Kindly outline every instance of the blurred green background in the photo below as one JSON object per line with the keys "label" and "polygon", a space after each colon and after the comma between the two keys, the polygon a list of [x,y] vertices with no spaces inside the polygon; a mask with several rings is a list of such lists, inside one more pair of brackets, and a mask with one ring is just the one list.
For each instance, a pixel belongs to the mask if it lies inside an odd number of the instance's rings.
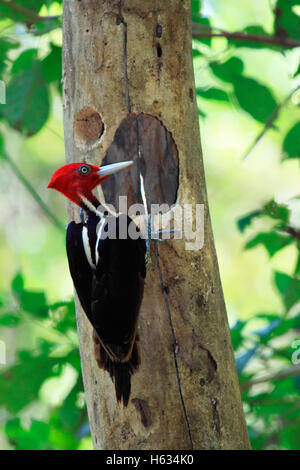
{"label": "blurred green background", "polygon": [[[251,442],[254,449],[300,449],[300,264],[299,260],[300,222],[299,160],[300,152],[299,86],[300,2],[293,0],[192,0],[193,50],[200,127],[210,208],[222,280]],[[65,253],[66,200],[46,187],[54,170],[64,164],[61,83],[61,1],[41,0],[17,0],[9,4],[0,0],[0,75],[6,86],[6,104],[0,104],[0,194],[1,200],[0,249],[1,271],[0,286],[0,449],[92,449],[80,371],[72,286]],[[254,41],[231,39],[227,33],[237,31],[258,36]],[[286,47],[286,38],[294,41],[293,47]],[[266,37],[276,38],[272,43],[263,42]],[[219,33],[223,37],[207,37],[213,33]]]}

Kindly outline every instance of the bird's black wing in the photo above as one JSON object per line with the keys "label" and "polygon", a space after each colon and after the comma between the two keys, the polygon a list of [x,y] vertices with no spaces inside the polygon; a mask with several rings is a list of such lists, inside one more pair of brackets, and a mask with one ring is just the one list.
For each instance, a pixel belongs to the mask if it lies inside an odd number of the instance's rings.
{"label": "bird's black wing", "polygon": [[[137,330],[138,315],[142,299],[146,273],[145,258],[146,248],[145,241],[139,238],[137,240],[108,238],[97,242],[97,226],[100,219],[91,213],[86,224],[71,222],[67,230],[67,252],[70,270],[74,285],[82,307],[94,328],[95,357],[100,367],[108,371],[115,385],[117,401],[122,401],[126,407],[129,400],[131,385],[131,375],[139,368],[140,358]],[[116,219],[118,228],[120,221],[126,222],[127,230],[132,221],[128,216],[121,216]],[[89,254],[88,258],[83,244],[88,245]],[[87,236],[88,243],[83,241],[83,230]]]}
{"label": "bird's black wing", "polygon": [[79,299],[82,307],[90,321],[92,322],[91,301],[91,295],[93,272],[87,260],[83,244],[82,237],[83,223],[76,223],[73,221],[67,226],[66,242],[67,254],[71,276]]}
{"label": "bird's black wing", "polygon": [[[124,362],[129,360],[135,343],[138,315],[143,295],[144,279],[146,274],[145,259],[146,246],[144,240],[140,238],[133,240],[129,236],[125,239],[112,239],[108,237],[100,242],[97,247],[99,258],[93,280],[91,297],[92,303],[92,323],[98,334],[100,341],[112,360]],[[122,222],[126,224],[127,229],[133,221],[124,214],[116,219],[117,231]]]}

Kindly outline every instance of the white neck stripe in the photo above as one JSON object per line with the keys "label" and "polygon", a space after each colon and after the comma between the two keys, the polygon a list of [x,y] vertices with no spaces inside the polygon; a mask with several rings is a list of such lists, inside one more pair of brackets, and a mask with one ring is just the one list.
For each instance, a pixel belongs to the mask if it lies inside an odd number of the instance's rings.
{"label": "white neck stripe", "polygon": [[103,215],[102,213],[97,210],[94,206],[84,195],[80,194],[80,197],[86,206],[93,212],[101,218]]}

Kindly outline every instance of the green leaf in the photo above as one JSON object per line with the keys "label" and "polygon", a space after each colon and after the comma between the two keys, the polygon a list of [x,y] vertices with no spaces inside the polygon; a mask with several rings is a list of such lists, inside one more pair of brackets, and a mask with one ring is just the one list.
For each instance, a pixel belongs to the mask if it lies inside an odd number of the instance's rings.
{"label": "green leaf", "polygon": [[49,424],[44,422],[38,421],[33,421],[30,428],[30,433],[37,439],[35,439],[38,445],[38,449],[42,449],[46,447],[48,444],[49,437],[50,433],[50,429]]}
{"label": "green leaf", "polygon": [[49,444],[50,428],[49,424],[39,421],[32,421],[31,425],[29,430],[25,429],[21,426],[20,418],[15,418],[6,422],[5,430],[7,437],[11,444],[15,446],[16,450],[43,450],[48,448]]}
{"label": "green leaf", "polygon": [[[283,398],[287,400],[290,400],[294,398],[298,399],[298,392],[295,386],[294,378],[286,378],[283,380],[279,381],[275,381],[272,383],[276,384],[269,396],[273,398]],[[288,365],[290,366],[290,362]]]}
{"label": "green leaf", "polygon": [[44,79],[40,61],[35,60],[30,68],[21,71],[17,75],[13,76],[6,90],[6,106],[1,108],[1,115],[6,119],[10,126],[25,133],[29,136],[38,132],[46,122],[49,115],[49,103],[48,90]]}
{"label": "green leaf", "polygon": [[12,282],[12,290],[18,299],[20,303],[21,308],[26,311],[35,316],[44,318],[48,318],[48,312],[49,308],[47,304],[46,296],[44,292],[40,292],[30,291],[24,289],[24,281],[20,272],[15,277]]}
{"label": "green leaf", "polygon": [[50,83],[57,81],[61,82],[62,72],[62,48],[55,45],[51,43],[51,51],[45,58],[41,63],[43,69],[45,80]]}
{"label": "green leaf", "polygon": [[259,416],[264,417],[269,417],[272,419],[274,416],[282,414],[287,412],[292,409],[293,405],[293,403],[285,403],[283,399],[281,404],[278,400],[275,404],[269,403],[267,398],[265,404],[258,404],[257,407],[259,411]]}
{"label": "green leaf", "polygon": [[75,305],[73,301],[68,302],[59,302],[48,307],[51,312],[55,312],[53,320],[54,320],[55,326],[56,329],[61,332],[64,333],[71,329],[76,330],[76,322]]}
{"label": "green leaf", "polygon": [[247,227],[251,225],[253,219],[259,217],[262,213],[262,211],[260,210],[255,210],[238,219],[237,221],[237,225],[240,232],[243,233]]}
{"label": "green leaf", "polygon": [[24,280],[21,273],[19,272],[14,278],[12,282],[11,287],[13,292],[19,295],[24,289]]}
{"label": "green leaf", "polygon": [[289,130],[284,139],[283,144],[283,152],[286,153],[288,158],[299,158],[300,156],[300,122],[298,122]]}
{"label": "green leaf", "polygon": [[295,272],[295,276],[296,276],[300,277],[300,255],[299,253],[296,263]]}
{"label": "green leaf", "polygon": [[194,58],[204,55],[197,49],[193,48],[192,50],[193,58]]}
{"label": "green leaf", "polygon": [[300,74],[300,61],[298,67],[296,70],[293,76],[294,77],[295,77]]}
{"label": "green leaf", "polygon": [[262,209],[256,210],[249,213],[237,220],[237,225],[240,232],[243,233],[248,226],[250,226],[253,220],[254,219],[261,216],[267,216],[273,219],[280,221],[284,228],[288,224],[290,216],[290,211],[285,205],[281,205],[277,203],[273,199],[266,203]]}
{"label": "green leaf", "polygon": [[296,302],[300,301],[300,280],[291,277],[285,273],[280,272],[276,272],[274,277],[276,286],[282,297],[283,302],[288,311]]}
{"label": "green leaf", "polygon": [[231,83],[235,81],[242,73],[244,68],[244,65],[242,60],[236,57],[233,57],[223,63],[215,62],[210,62],[210,67],[212,71],[217,77],[223,81]]}
{"label": "green leaf", "polygon": [[246,324],[245,322],[237,321],[235,325],[232,327],[230,331],[233,348],[235,352],[236,352],[243,342],[244,338],[242,334],[242,332]]}
{"label": "green leaf", "polygon": [[260,122],[265,123],[277,106],[277,103],[270,90],[266,87],[253,79],[242,76],[237,77],[236,74],[233,81],[235,94],[240,106],[256,120]]}
{"label": "green leaf", "polygon": [[289,236],[280,234],[276,232],[263,232],[258,234],[246,243],[245,249],[251,249],[255,247],[261,243],[266,249],[271,258],[275,253],[279,251],[286,246],[292,243],[293,239]]}
{"label": "green leaf", "polygon": [[[300,327],[300,315],[298,315],[294,317],[289,319],[284,319],[278,327],[273,330],[273,336],[281,336],[288,332],[291,332],[292,329],[298,330]],[[288,357],[289,360],[291,356],[291,353]]]}
{"label": "green leaf", "polygon": [[11,413],[17,413],[28,404],[38,399],[38,393],[41,386],[45,380],[58,374],[54,366],[64,362],[64,358],[55,358],[46,356],[34,357],[28,352],[25,354],[20,354],[20,362],[7,369],[0,374],[0,388],[1,404],[7,408]]}
{"label": "green leaf", "polygon": [[24,310],[35,316],[45,318],[48,316],[48,308],[46,300],[45,292],[32,292],[24,290],[20,295],[19,298],[21,306]]}
{"label": "green leaf", "polygon": [[0,41],[0,75],[2,75],[7,66],[8,61],[7,56],[7,52],[12,49],[15,49],[19,47],[19,42],[14,39],[10,38],[1,38]]}
{"label": "green leaf", "polygon": [[[273,348],[272,358],[275,359],[280,359],[280,361],[285,360],[287,364],[289,364],[291,360],[293,354],[295,350],[290,347],[286,347],[280,348],[278,346],[275,348]],[[273,336],[277,335],[277,330],[274,330],[274,334]],[[278,335],[279,336],[283,335],[279,332]]]}
{"label": "green leaf", "polygon": [[16,75],[21,72],[29,69],[32,68],[35,61],[38,53],[38,49],[27,49],[27,50],[20,54],[16,60],[14,61],[11,72],[12,74]]}
{"label": "green leaf", "polygon": [[299,449],[300,447],[300,432],[299,434],[300,419],[298,418],[297,422],[290,423],[282,428],[279,432],[280,432],[281,445],[286,449],[293,450]]}
{"label": "green leaf", "polygon": [[78,394],[83,391],[83,385],[81,376],[80,372],[76,383],[64,401],[58,412],[58,415],[63,426],[66,431],[72,432],[76,432],[80,423],[80,418],[82,414],[82,409],[78,408],[77,404]]}
{"label": "green leaf", "polygon": [[273,200],[272,200],[266,204],[263,209],[263,214],[267,216],[276,220],[279,220],[285,224],[287,224],[289,220],[290,215],[290,211],[289,210],[286,206],[278,204]]}
{"label": "green leaf", "polygon": [[200,15],[201,7],[201,0],[191,0],[191,9],[192,21],[193,21]]}
{"label": "green leaf", "polygon": [[197,23],[200,19],[201,21],[201,0],[191,0],[191,13],[192,21],[193,23]]}
{"label": "green leaf", "polygon": [[267,438],[267,435],[265,434],[260,434],[255,430],[249,426],[248,429],[249,436],[252,450],[261,450],[264,448],[264,444]]}
{"label": "green leaf", "polygon": [[78,441],[75,437],[75,436],[61,429],[61,424],[58,426],[54,426],[51,422],[50,440],[51,446],[56,450],[75,450],[78,445]]}
{"label": "green leaf", "polygon": [[0,317],[0,326],[9,327],[13,327],[17,326],[20,322],[20,317],[14,314],[6,313],[8,314],[1,314]]}
{"label": "green leaf", "polygon": [[197,97],[198,96],[205,99],[219,101],[227,101],[228,103],[229,99],[228,95],[224,90],[217,88],[212,88],[214,87],[207,89],[196,88]]}
{"label": "green leaf", "polygon": [[4,158],[5,154],[5,142],[3,134],[0,134],[0,158]]}
{"label": "green leaf", "polygon": [[277,0],[275,12],[275,16],[274,29],[276,35],[293,38],[294,39],[299,39],[300,35],[300,25],[299,16],[291,9],[295,6],[299,6],[299,0]]}

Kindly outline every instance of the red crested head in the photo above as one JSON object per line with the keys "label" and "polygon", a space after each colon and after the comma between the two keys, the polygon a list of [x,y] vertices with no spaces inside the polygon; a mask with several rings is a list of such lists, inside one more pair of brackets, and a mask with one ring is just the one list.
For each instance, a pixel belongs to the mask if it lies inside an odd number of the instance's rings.
{"label": "red crested head", "polygon": [[133,161],[127,161],[99,167],[100,166],[92,165],[85,163],[72,163],[63,166],[54,172],[48,185],[48,188],[52,188],[60,192],[73,202],[80,206],[85,208],[84,199],[85,198],[91,202],[92,204],[97,206],[99,203],[96,197],[92,194],[92,190],[98,185],[102,183],[112,174],[131,165]]}

